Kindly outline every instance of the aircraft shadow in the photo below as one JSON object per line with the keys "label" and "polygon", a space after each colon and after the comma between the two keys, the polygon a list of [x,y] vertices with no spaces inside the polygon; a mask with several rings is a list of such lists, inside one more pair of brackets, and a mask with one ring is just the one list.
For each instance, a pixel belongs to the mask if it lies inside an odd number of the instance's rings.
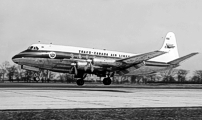
{"label": "aircraft shadow", "polygon": [[46,91],[51,90],[59,90],[66,91],[64,90],[69,91],[91,91],[106,92],[114,92],[129,93],[133,93],[129,91],[120,90],[116,90],[104,89],[97,89],[83,88],[82,89],[80,88],[75,89],[63,88],[65,89],[61,88],[51,88],[47,87],[49,88],[26,88],[22,89],[22,88],[15,89],[13,88],[7,90],[16,90],[14,91],[23,90],[34,90],[38,91],[41,90],[45,91],[48,90]]}

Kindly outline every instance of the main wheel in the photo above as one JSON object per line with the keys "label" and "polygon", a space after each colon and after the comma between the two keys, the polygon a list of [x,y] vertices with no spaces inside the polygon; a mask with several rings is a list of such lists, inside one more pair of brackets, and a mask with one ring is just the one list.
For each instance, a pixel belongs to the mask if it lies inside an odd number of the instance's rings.
{"label": "main wheel", "polygon": [[78,79],[77,81],[77,85],[80,86],[84,85],[84,80],[82,79]]}
{"label": "main wheel", "polygon": [[111,79],[109,78],[104,78],[103,80],[103,84],[106,85],[110,85],[111,83]]}

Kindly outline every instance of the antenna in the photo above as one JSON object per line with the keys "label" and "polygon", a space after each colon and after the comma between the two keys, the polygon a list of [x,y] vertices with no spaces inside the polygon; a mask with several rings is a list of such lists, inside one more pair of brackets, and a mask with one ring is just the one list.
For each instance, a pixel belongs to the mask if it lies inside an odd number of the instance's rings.
{"label": "antenna", "polygon": [[52,44],[53,43],[50,43],[50,48]]}

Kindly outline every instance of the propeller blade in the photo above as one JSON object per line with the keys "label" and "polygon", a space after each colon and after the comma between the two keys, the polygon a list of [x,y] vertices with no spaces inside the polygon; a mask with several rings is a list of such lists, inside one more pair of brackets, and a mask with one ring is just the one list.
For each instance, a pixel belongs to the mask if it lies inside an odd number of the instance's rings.
{"label": "propeller blade", "polygon": [[76,76],[78,73],[78,71],[76,67],[76,63],[71,63],[72,68],[71,69],[71,73],[75,72],[74,73]]}
{"label": "propeller blade", "polygon": [[76,76],[78,73],[76,66],[74,66],[74,71]]}
{"label": "propeller blade", "polygon": [[91,72],[95,71],[94,70],[94,68],[92,64],[90,64]]}
{"label": "propeller blade", "polygon": [[88,66],[87,64],[84,68],[85,72],[86,70],[87,72]]}
{"label": "propeller blade", "polygon": [[92,60],[90,59],[88,59],[86,60],[87,64],[84,68],[85,72],[88,68],[90,68],[92,73],[94,70],[92,63]]}

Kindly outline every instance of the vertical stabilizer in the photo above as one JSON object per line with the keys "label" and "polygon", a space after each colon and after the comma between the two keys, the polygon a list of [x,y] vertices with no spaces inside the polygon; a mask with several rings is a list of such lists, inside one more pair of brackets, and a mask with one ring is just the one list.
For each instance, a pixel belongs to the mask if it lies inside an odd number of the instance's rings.
{"label": "vertical stabilizer", "polygon": [[161,51],[167,52],[167,53],[152,59],[151,60],[151,61],[164,62],[168,62],[176,59],[180,57],[179,56],[177,44],[175,36],[176,35],[172,32],[168,32],[166,36],[162,47],[160,50]]}

